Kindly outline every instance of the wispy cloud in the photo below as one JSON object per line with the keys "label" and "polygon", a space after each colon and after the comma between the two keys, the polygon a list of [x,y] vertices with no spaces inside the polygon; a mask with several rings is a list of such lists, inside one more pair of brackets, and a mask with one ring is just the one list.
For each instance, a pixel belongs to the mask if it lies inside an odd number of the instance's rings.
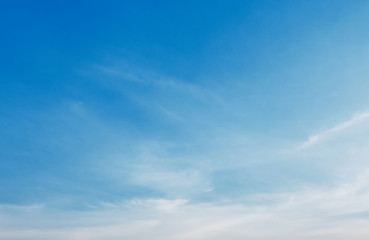
{"label": "wispy cloud", "polygon": [[299,149],[302,149],[307,148],[314,145],[319,142],[330,138],[331,137],[335,134],[343,131],[349,128],[359,124],[368,120],[369,120],[369,112],[364,112],[366,113],[357,114],[354,116],[349,120],[343,123],[337,125],[332,128],[329,129],[312,136],[306,141],[299,146]]}
{"label": "wispy cloud", "polygon": [[167,196],[185,196],[187,197],[192,195],[201,194],[201,193],[211,191],[211,185],[209,179],[204,175],[205,173],[193,168],[177,170],[178,171],[166,169],[162,167],[157,166],[141,165],[137,165],[131,173],[131,181],[135,184],[145,186],[158,190],[163,193]]}
{"label": "wispy cloud", "polygon": [[207,100],[215,101],[219,103],[222,101],[218,95],[208,89],[201,86],[197,84],[193,84],[176,79],[172,77],[162,75],[152,71],[128,64],[123,61],[116,61],[114,64],[102,65],[97,64],[93,65],[93,71],[105,75],[104,81],[106,81],[106,77],[114,78],[120,81],[129,81],[138,83],[151,85],[162,88],[166,89],[173,90],[191,95],[191,96],[203,101],[209,101]]}
{"label": "wispy cloud", "polygon": [[[252,205],[246,203],[232,204],[202,203],[192,203],[185,199],[136,199],[115,204],[100,205],[98,209],[87,212],[48,212],[42,209],[35,213],[10,217],[3,214],[1,220],[8,228],[0,227],[1,239],[66,239],[90,240],[111,239],[132,239],[143,240],[148,238],[165,240],[176,239],[184,240],[191,239],[201,240],[220,239],[231,239],[240,240],[245,238],[266,240],[271,238],[286,239],[344,239],[348,236],[354,236],[354,239],[361,240],[367,239],[369,219],[367,213],[369,209],[368,174],[364,173],[354,181],[343,184],[330,189],[306,189],[291,193],[261,195],[260,198],[272,198],[276,200],[272,204]],[[65,224],[69,218],[73,218],[73,225]],[[38,227],[34,229],[36,223]]]}
{"label": "wispy cloud", "polygon": [[171,111],[166,108],[162,106],[159,106],[159,107],[162,111],[163,112],[170,118],[183,123],[184,121],[184,119]]}

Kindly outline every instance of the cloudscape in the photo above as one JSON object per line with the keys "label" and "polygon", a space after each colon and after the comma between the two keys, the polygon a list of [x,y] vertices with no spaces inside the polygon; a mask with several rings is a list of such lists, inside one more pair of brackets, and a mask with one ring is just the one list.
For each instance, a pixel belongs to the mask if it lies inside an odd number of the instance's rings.
{"label": "cloudscape", "polygon": [[273,239],[296,240],[365,240],[369,234],[369,1],[325,0],[165,1],[117,1],[113,0],[99,1],[15,1],[5,0],[0,2],[1,50],[0,79],[0,240],[148,240],[266,240]]}

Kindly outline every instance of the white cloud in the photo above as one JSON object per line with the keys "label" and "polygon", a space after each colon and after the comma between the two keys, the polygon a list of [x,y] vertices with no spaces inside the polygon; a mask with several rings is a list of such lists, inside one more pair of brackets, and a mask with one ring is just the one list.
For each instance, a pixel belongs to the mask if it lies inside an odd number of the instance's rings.
{"label": "white cloud", "polygon": [[[139,199],[123,202],[119,205],[105,207],[87,212],[57,212],[52,213],[42,210],[33,217],[14,216],[1,220],[7,224],[0,228],[0,239],[12,239],[16,240],[25,239],[67,239],[76,240],[129,239],[142,240],[146,239],[163,240],[190,240],[256,239],[262,240],[271,239],[303,239],[307,240],[324,239],[348,239],[363,240],[367,238],[369,231],[367,227],[369,223],[369,195],[368,186],[369,174],[365,173],[359,177],[353,182],[344,184],[331,189],[307,189],[292,193],[263,196],[258,197],[272,197],[279,200],[273,204],[255,205],[241,204],[191,203],[184,199]],[[67,225],[68,219],[73,220],[73,225]],[[23,220],[23,224],[18,223]]]}

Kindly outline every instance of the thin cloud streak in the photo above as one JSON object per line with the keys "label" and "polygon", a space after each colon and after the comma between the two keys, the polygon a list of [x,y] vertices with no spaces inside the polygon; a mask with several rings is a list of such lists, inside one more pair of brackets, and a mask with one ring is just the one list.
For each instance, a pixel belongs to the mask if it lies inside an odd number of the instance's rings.
{"label": "thin cloud streak", "polygon": [[312,136],[306,141],[300,145],[299,149],[304,149],[312,146],[321,141],[330,137],[334,134],[341,132],[349,128],[359,124],[365,121],[369,120],[369,112],[365,112],[365,113],[358,114],[351,118],[350,120],[340,124],[332,128]]}
{"label": "thin cloud streak", "polygon": [[188,94],[197,99],[204,101],[210,100],[219,103],[224,103],[218,95],[206,88],[200,86],[175,79],[171,77],[161,75],[151,71],[133,66],[128,66],[128,65],[118,61],[113,64],[112,66],[108,66],[96,64],[93,65],[93,72],[102,73],[105,77],[104,82],[106,79],[106,77],[112,77],[121,80],[135,82],[141,84],[151,84],[158,87],[165,88]]}

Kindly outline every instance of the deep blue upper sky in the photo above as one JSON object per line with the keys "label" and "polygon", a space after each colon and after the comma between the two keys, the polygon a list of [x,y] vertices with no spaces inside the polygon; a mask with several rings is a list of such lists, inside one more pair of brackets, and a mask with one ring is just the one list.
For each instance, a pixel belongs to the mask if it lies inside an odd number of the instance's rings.
{"label": "deep blue upper sky", "polygon": [[[136,198],[187,198],[193,201],[214,201],[225,198],[237,199],[241,195],[280,191],[307,184],[332,183],[330,165],[309,164],[308,156],[288,157],[275,155],[279,148],[285,148],[348,119],[355,113],[368,109],[368,67],[369,7],[368,1],[305,1],[1,1],[0,6],[0,204],[44,204],[59,208],[84,208],[87,203]],[[302,158],[301,163],[286,162],[285,158]]]}

